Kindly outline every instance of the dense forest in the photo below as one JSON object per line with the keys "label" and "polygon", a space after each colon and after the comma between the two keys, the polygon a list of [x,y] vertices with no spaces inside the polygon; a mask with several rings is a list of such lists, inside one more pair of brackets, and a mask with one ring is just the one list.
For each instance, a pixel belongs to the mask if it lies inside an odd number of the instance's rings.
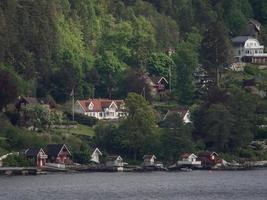
{"label": "dense forest", "polygon": [[[266,100],[246,92],[236,83],[223,77],[218,77],[218,71],[231,62],[231,37],[244,34],[249,18],[257,19],[262,25],[262,30],[258,40],[267,46],[267,1],[259,0],[0,0],[0,109],[15,100],[19,95],[42,97],[51,96],[59,103],[64,103],[70,99],[69,95],[74,88],[76,99],[92,97],[111,98],[127,98],[129,106],[134,95],[128,92],[135,92],[140,94],[143,87],[138,85],[139,79],[135,76],[148,72],[152,75],[163,75],[167,77],[171,74],[172,90],[169,100],[181,105],[191,106],[193,110],[192,119],[194,123],[188,127],[180,123],[174,123],[175,117],[160,125],[162,134],[158,134],[158,125],[153,113],[141,99],[137,100],[147,113],[140,112],[138,116],[149,121],[145,123],[136,120],[134,115],[118,126],[114,125],[101,124],[96,127],[96,143],[111,152],[134,152],[135,157],[149,150],[137,145],[159,138],[162,144],[154,143],[160,149],[159,145],[165,146],[164,152],[157,150],[172,159],[177,152],[182,152],[187,150],[211,148],[223,152],[234,152],[247,145],[251,140],[259,135],[258,126],[263,124],[266,119]],[[203,65],[214,80],[215,84],[210,86],[207,92],[199,94],[193,82],[193,72],[199,65]],[[115,139],[123,137],[121,133],[129,131],[129,138],[124,138],[123,145]],[[110,139],[102,134],[118,134]],[[247,70],[250,74],[256,75],[260,72]],[[140,130],[136,131],[136,124],[140,125]],[[157,149],[152,145],[151,149]],[[136,141],[132,142],[134,137]]]}
{"label": "dense forest", "polygon": [[[199,62],[199,48],[205,32],[210,26],[220,23],[220,27],[227,38],[241,34],[246,26],[248,18],[254,17],[263,24],[267,23],[266,5],[264,1],[235,0],[231,1],[209,0],[143,1],[114,1],[104,0],[100,1],[88,0],[39,0],[35,1],[27,0],[0,0],[0,39],[1,43],[0,52],[0,64],[13,69],[23,80],[27,80],[26,94],[39,97],[50,94],[58,101],[65,101],[72,88],[76,89],[78,97],[94,96],[99,97],[115,97],[126,96],[127,88],[120,88],[121,82],[126,79],[126,72],[131,69],[142,69],[154,73],[166,72],[166,63],[174,61],[176,65],[177,85],[172,86],[179,91],[190,90],[190,74]],[[170,49],[176,49],[177,55],[170,58],[165,54]],[[183,73],[183,77],[179,77],[179,73]]]}

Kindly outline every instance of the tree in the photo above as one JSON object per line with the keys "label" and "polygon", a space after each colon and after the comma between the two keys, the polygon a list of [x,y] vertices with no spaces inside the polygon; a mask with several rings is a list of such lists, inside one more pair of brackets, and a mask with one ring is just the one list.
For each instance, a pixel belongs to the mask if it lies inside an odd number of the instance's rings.
{"label": "tree", "polygon": [[130,44],[132,49],[133,49],[133,64],[135,64],[141,68],[145,68],[149,54],[152,52],[155,47],[156,43],[155,38],[155,32],[154,28],[151,24],[146,18],[142,17],[137,17],[133,22],[133,39],[132,39]]}
{"label": "tree", "polygon": [[201,54],[203,67],[207,70],[210,76],[214,81],[216,86],[220,88],[220,73],[222,69],[230,63],[231,59],[231,48],[229,40],[225,31],[224,24],[221,22],[211,23],[204,35],[204,37],[201,46]]}
{"label": "tree", "polygon": [[148,62],[147,66],[148,70],[151,75],[162,76],[169,77],[170,70],[174,70],[174,63],[171,57],[164,53],[152,53],[148,60]]}
{"label": "tree", "polygon": [[[231,88],[229,92],[231,94],[227,100],[228,109],[229,109],[231,113],[235,116],[235,124],[231,134],[229,148],[232,150],[236,150],[241,147],[243,147],[247,145],[252,141],[253,137],[256,133],[258,121],[261,117],[257,112],[257,108],[260,104],[261,100],[256,97],[241,90],[236,88]],[[263,111],[264,113],[264,108]]]}
{"label": "tree", "polygon": [[77,64],[75,61],[75,55],[71,54],[71,52],[67,51],[66,51],[63,56],[61,67],[57,70],[54,73],[53,80],[52,78],[51,91],[52,95],[55,97],[56,101],[63,102],[64,102],[68,99],[71,92],[75,87],[75,93],[77,97],[79,93],[78,86],[80,86],[81,81],[82,77],[82,73],[81,69]]}
{"label": "tree", "polygon": [[205,113],[204,116],[203,120],[205,136],[205,139],[207,147],[216,150],[220,151],[224,151],[228,150],[228,145],[232,130],[235,122],[234,117],[229,111],[223,104],[212,104]]}
{"label": "tree", "polygon": [[156,143],[155,141],[157,137],[157,129],[155,113],[146,100],[141,96],[135,93],[129,93],[126,99],[126,105],[128,112],[127,120],[126,118],[121,124],[120,129],[123,134],[122,142],[132,153],[133,158],[135,161],[138,155],[139,157],[141,153],[152,153],[152,146]]}
{"label": "tree", "polygon": [[118,85],[117,84],[123,71],[127,68],[127,66],[119,60],[117,56],[111,51],[106,51],[105,53],[96,60],[96,64],[95,64],[99,74],[101,74],[100,79],[100,85],[98,89],[101,96],[103,96],[107,97],[111,99],[113,91],[117,89]]}
{"label": "tree", "polygon": [[1,67],[0,65],[0,110],[9,103],[16,99],[22,90],[24,86],[24,84],[20,77],[13,71],[4,67]]}
{"label": "tree", "polygon": [[252,5],[252,7],[254,11],[255,18],[261,22],[262,23],[266,25],[267,23],[267,3],[266,1],[256,0],[249,0],[251,5]]}
{"label": "tree", "polygon": [[201,37],[199,33],[198,33],[196,29],[195,31],[189,34],[188,35],[186,39],[179,44],[177,49],[173,57],[174,62],[176,66],[176,93],[178,94],[180,103],[186,104],[190,104],[192,102],[194,94],[194,90],[193,79],[192,75],[194,70],[195,70],[198,65],[198,59],[199,55],[198,53],[201,40]]}
{"label": "tree", "polygon": [[183,122],[178,113],[172,113],[174,114],[168,116],[161,125],[163,127],[161,131],[162,132],[160,137],[161,145],[161,151],[165,159],[169,161],[176,161],[178,155],[187,152],[191,152],[193,149],[193,144],[191,134],[191,127],[187,125],[184,125]]}
{"label": "tree", "polygon": [[221,9],[223,13],[221,14],[224,21],[229,29],[229,32],[233,35],[239,35],[243,34],[247,24],[247,19],[250,17],[252,17],[252,9],[249,3],[248,4],[248,0],[241,0],[243,1],[237,0],[231,0],[233,1],[225,0],[227,1],[223,1],[222,4]]}
{"label": "tree", "polygon": [[96,127],[95,128],[95,136],[93,140],[95,145],[100,148],[107,152],[117,154],[115,153],[119,153],[123,148],[121,136],[120,132],[117,126],[113,124],[102,122],[104,123],[98,123]]}
{"label": "tree", "polygon": [[129,92],[133,92],[138,94],[142,94],[146,100],[151,101],[152,99],[152,90],[151,86],[148,82],[146,73],[142,70],[136,69],[128,69],[125,76],[123,81],[122,82],[121,87],[123,96],[125,96],[126,97]]}

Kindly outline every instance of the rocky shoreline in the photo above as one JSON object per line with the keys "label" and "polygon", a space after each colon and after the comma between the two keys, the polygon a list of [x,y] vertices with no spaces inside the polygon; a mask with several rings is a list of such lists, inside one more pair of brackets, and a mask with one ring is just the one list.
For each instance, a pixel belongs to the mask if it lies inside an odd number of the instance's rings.
{"label": "rocky shoreline", "polygon": [[56,173],[63,173],[61,174],[70,173],[78,173],[82,172],[86,173],[97,172],[138,172],[142,173],[146,172],[161,171],[171,172],[176,171],[182,171],[203,170],[226,171],[253,170],[263,168],[267,168],[267,161],[251,161],[243,164],[237,164],[239,163],[224,165],[226,166],[218,166],[202,168],[192,168],[166,167],[168,168],[162,167],[155,167],[129,166],[121,168],[115,167],[107,167],[103,165],[95,165],[91,166],[85,165],[74,166],[70,166],[63,170],[54,168],[32,168],[34,167],[29,168],[25,167],[26,168],[20,167],[10,167],[0,168],[0,175],[12,176],[15,175],[40,175]]}

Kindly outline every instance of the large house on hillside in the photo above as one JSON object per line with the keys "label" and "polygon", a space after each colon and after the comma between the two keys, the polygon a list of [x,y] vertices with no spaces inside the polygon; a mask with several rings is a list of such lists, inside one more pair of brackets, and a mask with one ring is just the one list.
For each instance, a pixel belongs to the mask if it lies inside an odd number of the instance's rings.
{"label": "large house on hillside", "polygon": [[94,117],[100,120],[109,119],[118,119],[125,116],[126,115],[125,104],[123,100],[118,100],[100,99],[90,99],[86,100],[80,100],[76,101],[75,108],[75,112],[89,116]]}
{"label": "large house on hillside", "polygon": [[257,64],[267,64],[267,53],[264,53],[264,47],[262,44],[261,46],[259,42],[257,39],[250,36],[239,36],[232,39],[233,47],[234,47],[233,52],[235,58],[235,62],[243,62]]}

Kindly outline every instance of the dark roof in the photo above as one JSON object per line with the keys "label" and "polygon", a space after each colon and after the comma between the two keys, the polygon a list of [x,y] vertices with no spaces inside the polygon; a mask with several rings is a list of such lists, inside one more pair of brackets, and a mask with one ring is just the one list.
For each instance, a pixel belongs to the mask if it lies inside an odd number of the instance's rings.
{"label": "dark roof", "polygon": [[249,22],[254,25],[257,30],[260,31],[261,23],[254,19],[249,19]]}
{"label": "dark roof", "polygon": [[145,155],[144,154],[143,159],[150,159],[154,156],[156,159],[156,156],[155,155]]}
{"label": "dark roof", "polygon": [[181,158],[187,158],[191,155],[193,154],[191,153],[185,153],[181,155]]}
{"label": "dark roof", "polygon": [[233,41],[234,46],[240,46],[240,45],[244,46],[245,42],[249,39],[256,39],[250,36],[238,36],[234,38],[232,38],[232,43]]}
{"label": "dark roof", "polygon": [[25,97],[21,98],[23,99],[27,102],[25,103],[32,104],[38,104],[39,103],[37,99],[38,98],[32,97]]}
{"label": "dark roof", "polygon": [[26,150],[25,153],[26,157],[36,157],[38,154],[42,149],[40,148],[30,148]]}
{"label": "dark roof", "polygon": [[215,154],[217,156],[219,155],[215,152],[205,151],[206,152],[201,152],[197,155],[200,157],[207,157],[213,154]]}
{"label": "dark roof", "polygon": [[180,108],[171,109],[173,110],[168,110],[163,119],[163,120],[167,120],[165,119],[170,115],[177,114],[179,115],[181,119],[183,119],[189,110],[187,107],[178,107]]}
{"label": "dark roof", "polygon": [[121,156],[118,155],[111,155],[113,156],[108,156],[107,159],[107,161],[114,161],[119,157]]}
{"label": "dark roof", "polygon": [[51,144],[47,145],[47,155],[50,156],[57,156],[60,152],[63,147],[64,146],[65,146],[67,150],[68,150],[65,144]]}

